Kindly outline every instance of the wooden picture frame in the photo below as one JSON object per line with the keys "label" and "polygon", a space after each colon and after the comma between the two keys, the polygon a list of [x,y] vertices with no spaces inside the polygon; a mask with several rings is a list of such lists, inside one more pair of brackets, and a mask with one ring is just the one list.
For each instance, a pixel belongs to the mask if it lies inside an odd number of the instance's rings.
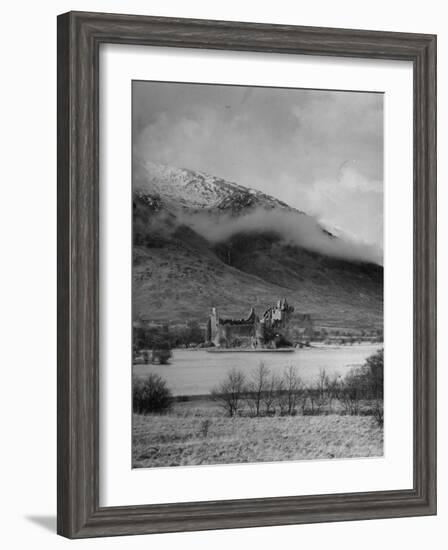
{"label": "wooden picture frame", "polygon": [[[58,509],[57,530],[60,535],[73,538],[232,528],[427,515],[436,514],[436,37],[431,35],[321,28],[109,14],[71,12],[58,16]],[[414,484],[412,489],[361,493],[282,497],[170,504],[109,507],[99,507],[99,183],[99,46],[106,43],[300,54],[411,61],[413,65],[414,135],[414,418]]]}

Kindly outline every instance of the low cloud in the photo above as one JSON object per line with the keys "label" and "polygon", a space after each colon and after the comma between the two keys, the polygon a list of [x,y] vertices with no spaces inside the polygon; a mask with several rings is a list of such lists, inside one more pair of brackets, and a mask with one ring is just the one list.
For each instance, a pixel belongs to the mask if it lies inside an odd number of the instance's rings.
{"label": "low cloud", "polygon": [[370,178],[361,173],[355,161],[344,163],[336,177],[317,180],[305,190],[302,196],[303,209],[312,215],[322,224],[329,227],[330,231],[336,228],[338,232],[356,242],[365,243],[377,249],[378,256],[382,256],[383,240],[383,191],[381,181]]}
{"label": "low cloud", "polygon": [[215,243],[223,242],[238,234],[245,233],[275,233],[287,244],[305,248],[332,257],[354,261],[371,262],[382,265],[382,256],[374,246],[346,238],[342,239],[337,237],[328,235],[314,217],[286,209],[282,210],[278,209],[268,210],[260,208],[238,217],[225,214],[219,215],[204,213],[189,214],[184,212],[178,216],[179,223],[186,225],[208,240]]}

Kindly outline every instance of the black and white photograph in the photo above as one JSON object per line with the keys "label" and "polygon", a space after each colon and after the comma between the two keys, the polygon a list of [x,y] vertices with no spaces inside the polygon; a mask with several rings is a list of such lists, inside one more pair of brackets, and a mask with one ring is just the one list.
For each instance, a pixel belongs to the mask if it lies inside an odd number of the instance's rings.
{"label": "black and white photograph", "polygon": [[224,550],[290,548],[321,550],[387,550],[395,540],[406,550],[443,549],[448,518],[447,431],[448,401],[442,393],[448,384],[448,347],[443,344],[448,324],[448,185],[437,185],[437,175],[448,181],[448,108],[448,31],[443,3],[430,0],[421,5],[380,0],[369,4],[353,0],[308,2],[206,2],[109,0],[36,3],[20,0],[2,5],[2,160],[2,400],[2,548],[42,550],[110,550],[123,544],[126,550]]}
{"label": "black and white photograph", "polygon": [[133,468],[142,468],[383,456],[383,94],[379,93],[162,82],[134,81],[132,90],[133,156]]}

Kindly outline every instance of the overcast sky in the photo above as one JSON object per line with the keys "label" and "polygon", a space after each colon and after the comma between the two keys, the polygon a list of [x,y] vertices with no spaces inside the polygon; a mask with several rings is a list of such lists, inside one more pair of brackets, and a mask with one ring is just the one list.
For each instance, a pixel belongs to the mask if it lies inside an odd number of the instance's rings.
{"label": "overcast sky", "polygon": [[177,167],[203,171],[270,194],[301,210],[314,215],[325,224],[336,227],[353,238],[374,245],[382,251],[383,209],[383,94],[348,92],[149,82],[133,82],[133,122],[134,154],[141,158]]}

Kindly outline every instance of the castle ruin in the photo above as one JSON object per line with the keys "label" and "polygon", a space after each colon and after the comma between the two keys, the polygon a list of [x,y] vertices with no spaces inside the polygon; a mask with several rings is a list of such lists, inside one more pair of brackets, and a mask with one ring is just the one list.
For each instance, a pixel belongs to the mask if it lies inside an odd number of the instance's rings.
{"label": "castle ruin", "polygon": [[268,308],[260,318],[252,307],[247,318],[239,319],[224,319],[220,317],[217,308],[213,307],[206,325],[206,340],[216,347],[227,348],[243,347],[256,348],[276,348],[288,341],[288,332],[291,315],[295,308],[290,306],[285,298],[278,300],[276,305]]}

